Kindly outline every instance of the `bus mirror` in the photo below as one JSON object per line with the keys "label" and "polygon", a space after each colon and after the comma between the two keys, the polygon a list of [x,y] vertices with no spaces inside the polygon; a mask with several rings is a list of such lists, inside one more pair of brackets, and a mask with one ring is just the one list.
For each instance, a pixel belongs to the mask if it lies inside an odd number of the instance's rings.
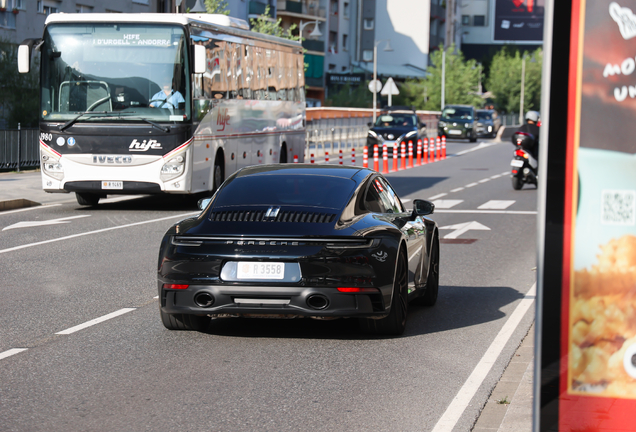
{"label": "bus mirror", "polygon": [[19,73],[28,73],[30,70],[30,60],[31,54],[29,45],[20,45],[18,49],[18,54],[17,58],[18,62],[18,69]]}
{"label": "bus mirror", "polygon": [[194,73],[199,74],[203,74],[206,70],[207,63],[206,54],[206,50],[205,46],[201,45],[194,45]]}

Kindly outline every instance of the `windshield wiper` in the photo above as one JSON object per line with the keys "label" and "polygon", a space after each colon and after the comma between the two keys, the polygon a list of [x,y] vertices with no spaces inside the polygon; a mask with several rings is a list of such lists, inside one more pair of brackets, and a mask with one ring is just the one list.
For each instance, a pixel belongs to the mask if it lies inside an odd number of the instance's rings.
{"label": "windshield wiper", "polygon": [[62,131],[66,129],[72,125],[81,117],[87,114],[106,114],[109,112],[105,111],[86,111],[78,114],[77,116],[70,120],[59,128],[59,131]]}
{"label": "windshield wiper", "polygon": [[139,119],[166,133],[169,133],[170,131],[170,127],[160,125],[160,124],[154,122],[142,117],[139,117]]}

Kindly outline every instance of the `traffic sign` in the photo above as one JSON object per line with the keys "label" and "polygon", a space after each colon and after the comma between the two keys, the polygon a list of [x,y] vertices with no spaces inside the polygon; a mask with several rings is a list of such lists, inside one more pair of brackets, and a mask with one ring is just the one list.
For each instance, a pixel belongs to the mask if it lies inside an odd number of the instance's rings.
{"label": "traffic sign", "polygon": [[382,85],[381,81],[376,79],[377,80],[374,80],[370,81],[368,87],[370,92],[371,91],[373,93],[377,93],[381,91],[382,87]]}
{"label": "traffic sign", "polygon": [[387,96],[390,95],[399,95],[399,91],[395,83],[391,77],[389,77],[381,91],[381,95]]}

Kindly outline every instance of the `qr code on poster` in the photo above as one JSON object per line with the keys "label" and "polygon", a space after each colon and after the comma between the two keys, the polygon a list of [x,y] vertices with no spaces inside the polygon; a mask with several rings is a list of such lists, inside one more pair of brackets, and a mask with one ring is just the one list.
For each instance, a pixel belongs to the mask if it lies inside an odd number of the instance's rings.
{"label": "qr code on poster", "polygon": [[605,225],[636,225],[636,191],[632,190],[602,190],[601,211],[601,223]]}

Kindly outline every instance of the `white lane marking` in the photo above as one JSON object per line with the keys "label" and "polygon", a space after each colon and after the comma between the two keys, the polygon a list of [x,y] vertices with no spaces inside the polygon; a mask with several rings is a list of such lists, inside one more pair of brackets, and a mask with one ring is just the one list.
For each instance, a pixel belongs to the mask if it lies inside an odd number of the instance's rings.
{"label": "white lane marking", "polygon": [[491,229],[475,221],[457,224],[438,228],[441,230],[455,230],[442,238],[449,239],[455,239],[466,232],[470,230],[489,230]]}
{"label": "white lane marking", "polygon": [[506,209],[516,202],[515,200],[491,200],[479,206],[478,209],[482,210],[489,209],[504,210]]}
{"label": "white lane marking", "polygon": [[496,143],[489,143],[481,142],[480,144],[475,147],[456,153],[451,156],[457,156],[461,155],[478,150],[492,146],[498,144]]}
{"label": "white lane marking", "polygon": [[443,197],[447,195],[447,193],[440,193],[440,194],[430,197],[429,198],[430,201],[432,201],[439,198]]}
{"label": "white lane marking", "polygon": [[480,180],[477,182],[481,184],[482,183],[484,183],[490,181],[490,178],[486,178],[484,179]]}
{"label": "white lane marking", "polygon": [[494,175],[489,178],[493,179],[496,179],[502,177],[502,174],[496,174],[498,175]]}
{"label": "white lane marking", "polygon": [[0,360],[9,357],[27,350],[27,348],[13,348],[15,349],[10,349],[6,351],[0,353]]}
{"label": "white lane marking", "polygon": [[451,192],[456,192],[466,189],[463,187],[458,187],[460,188],[456,188],[450,191]]}
{"label": "white lane marking", "polygon": [[509,171],[505,171],[499,175],[503,176],[508,175],[509,173]]}
{"label": "white lane marking", "polygon": [[177,218],[182,218],[200,213],[198,212],[182,214],[155,219],[118,226],[96,230],[62,237],[44,241],[27,244],[10,248],[0,250],[0,254],[22,249],[60,241],[90,235],[106,232],[114,230],[147,224]]}
{"label": "white lane marking", "polygon": [[437,199],[439,200],[434,200],[433,203],[434,204],[436,209],[449,209],[463,202],[465,200],[441,200]]}
{"label": "white lane marking", "polygon": [[464,187],[468,188],[473,187],[479,184],[476,182],[473,183],[468,184]]}
{"label": "white lane marking", "polygon": [[36,206],[24,208],[21,209],[11,210],[0,212],[0,216],[4,215],[9,214],[28,211],[39,209],[44,209],[52,207],[60,206],[63,204],[50,204],[46,205]]}
{"label": "white lane marking", "polygon": [[154,296],[153,299],[157,299],[160,297],[158,296]]}
{"label": "white lane marking", "polygon": [[124,308],[119,310],[95,319],[91,320],[79,325],[70,328],[56,333],[54,334],[65,335],[71,334],[73,333],[100,323],[124,314],[132,311],[137,308]]}
{"label": "white lane marking", "polygon": [[413,254],[408,260],[409,262],[421,251],[423,246],[420,246]]}
{"label": "white lane marking", "polygon": [[536,290],[536,284],[534,284],[517,306],[497,335],[475,368],[435,426],[432,432],[451,432],[454,428],[467,407],[481,385],[505,346],[527,311],[534,302]]}
{"label": "white lane marking", "polygon": [[538,211],[524,211],[502,210],[454,210],[450,209],[446,210],[443,209],[439,210],[435,209],[435,213],[452,213],[475,214],[500,214],[523,215],[536,215]]}
{"label": "white lane marking", "polygon": [[39,221],[31,221],[19,222],[15,224],[6,227],[2,229],[2,231],[19,228],[35,227],[52,225],[63,224],[68,224],[73,219],[83,218],[85,217],[89,217],[92,215],[76,215],[78,216],[73,216],[61,218]]}

